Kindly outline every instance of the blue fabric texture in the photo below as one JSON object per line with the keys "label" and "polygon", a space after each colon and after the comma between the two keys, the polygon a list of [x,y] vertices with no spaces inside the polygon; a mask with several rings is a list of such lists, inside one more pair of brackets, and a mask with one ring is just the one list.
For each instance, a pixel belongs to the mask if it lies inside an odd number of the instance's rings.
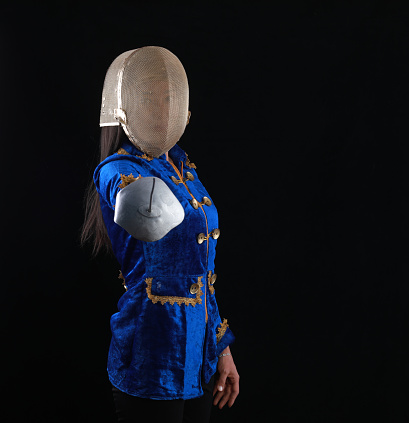
{"label": "blue fabric texture", "polygon": [[[212,231],[218,227],[218,217],[215,205],[203,205],[195,209],[190,202],[193,197],[200,203],[205,196],[211,198],[200,181],[196,171],[181,148],[177,144],[168,152],[179,172],[166,159],[165,155],[153,159],[146,156],[129,142],[124,142],[120,151],[112,155],[98,165],[94,174],[94,181],[99,195],[103,216],[116,258],[120,264],[127,290],[118,301],[118,312],[111,317],[112,338],[109,350],[107,370],[111,383],[122,391],[134,396],[162,400],[195,398],[202,395],[201,374],[207,383],[216,371],[218,356],[235,339],[225,320],[221,321],[215,296],[215,285],[211,284],[210,279],[214,272],[215,251],[217,240],[212,237]],[[161,239],[151,243],[137,240],[114,222],[114,211],[116,196],[124,179],[120,175],[138,177],[154,176],[162,179],[176,196],[185,209],[184,221]],[[172,178],[186,178],[187,171],[193,175],[195,179],[176,184]],[[196,238],[200,232],[209,238],[199,245]],[[191,293],[192,284],[200,287],[195,293]]]}

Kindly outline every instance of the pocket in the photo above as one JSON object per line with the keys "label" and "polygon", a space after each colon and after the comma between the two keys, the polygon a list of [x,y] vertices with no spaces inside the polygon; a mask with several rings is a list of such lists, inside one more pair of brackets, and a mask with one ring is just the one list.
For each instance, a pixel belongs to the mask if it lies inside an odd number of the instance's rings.
{"label": "pocket", "polygon": [[170,303],[172,305],[176,304],[180,306],[184,304],[187,306],[192,305],[193,307],[203,302],[201,297],[204,293],[201,288],[203,287],[202,276],[196,277],[179,277],[159,276],[145,278],[146,286],[146,292],[148,297],[154,304],[159,303],[163,305],[166,303]]}

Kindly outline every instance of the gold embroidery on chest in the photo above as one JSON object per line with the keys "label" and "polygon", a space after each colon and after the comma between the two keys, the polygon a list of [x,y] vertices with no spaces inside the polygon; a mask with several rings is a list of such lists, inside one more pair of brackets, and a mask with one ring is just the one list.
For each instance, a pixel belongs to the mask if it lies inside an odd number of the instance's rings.
{"label": "gold embroidery on chest", "polygon": [[120,174],[122,183],[117,186],[120,188],[124,188],[131,183],[143,177],[139,174],[140,175],[136,178],[134,177],[132,173],[127,176],[122,174]]}
{"label": "gold embroidery on chest", "polygon": [[146,278],[145,281],[147,285],[146,290],[149,299],[155,304],[159,302],[163,305],[168,302],[172,305],[176,303],[180,306],[184,303],[187,307],[190,303],[194,308],[196,304],[202,304],[202,299],[200,298],[203,293],[201,289],[203,286],[202,280],[202,276],[200,276],[197,283],[199,287],[196,293],[196,297],[194,298],[189,297],[167,296],[161,296],[152,294],[152,282],[153,278]]}
{"label": "gold embroidery on chest", "polygon": [[217,328],[217,332],[216,336],[217,342],[218,343],[224,335],[226,331],[229,326],[227,323],[227,319],[224,318],[222,323],[220,323],[220,327]]}

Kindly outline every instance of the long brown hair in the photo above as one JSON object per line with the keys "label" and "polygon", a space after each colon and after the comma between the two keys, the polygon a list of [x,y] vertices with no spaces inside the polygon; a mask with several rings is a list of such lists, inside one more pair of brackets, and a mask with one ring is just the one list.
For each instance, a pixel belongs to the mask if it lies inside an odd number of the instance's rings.
{"label": "long brown hair", "polygon": [[[99,194],[96,190],[93,180],[91,180],[86,190],[84,201],[85,209],[85,216],[80,237],[80,242],[82,247],[89,242],[93,242],[93,248],[92,253],[95,257],[102,249],[108,252],[112,252],[112,247],[103,218],[100,206]],[[126,136],[121,127],[122,126],[107,126],[101,128],[99,163],[118,150]]]}

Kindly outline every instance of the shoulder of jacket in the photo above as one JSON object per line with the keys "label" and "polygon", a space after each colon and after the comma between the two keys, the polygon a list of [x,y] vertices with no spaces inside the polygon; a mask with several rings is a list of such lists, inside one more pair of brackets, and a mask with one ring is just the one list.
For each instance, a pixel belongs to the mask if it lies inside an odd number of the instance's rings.
{"label": "shoulder of jacket", "polygon": [[94,174],[94,178],[95,184],[99,179],[102,173],[107,177],[115,175],[128,172],[129,173],[133,172],[144,173],[144,169],[146,166],[146,160],[138,156],[129,154],[122,154],[117,152],[109,156],[104,160],[95,168]]}

